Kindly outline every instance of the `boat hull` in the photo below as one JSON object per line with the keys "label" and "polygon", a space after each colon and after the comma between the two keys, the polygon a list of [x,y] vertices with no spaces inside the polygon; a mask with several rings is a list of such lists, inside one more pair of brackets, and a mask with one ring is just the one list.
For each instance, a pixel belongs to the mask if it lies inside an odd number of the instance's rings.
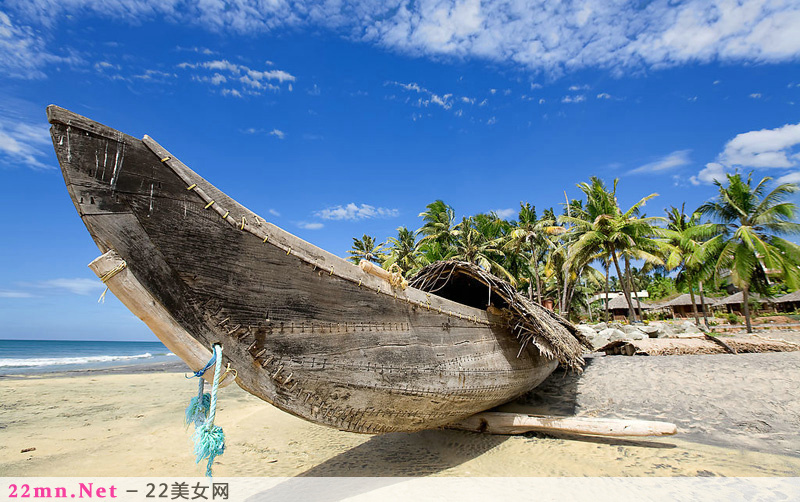
{"label": "boat hull", "polygon": [[205,347],[222,343],[224,360],[237,372],[236,382],[247,391],[288,412],[314,422],[349,431],[375,433],[440,427],[510,400],[535,387],[558,366],[531,346],[523,350],[503,322],[486,312],[410,288],[402,291],[266,222],[198,176],[151,139],[140,140],[57,107],[50,107],[51,136],[72,201],[102,253],[112,250],[125,260],[128,270],[174,322]]}

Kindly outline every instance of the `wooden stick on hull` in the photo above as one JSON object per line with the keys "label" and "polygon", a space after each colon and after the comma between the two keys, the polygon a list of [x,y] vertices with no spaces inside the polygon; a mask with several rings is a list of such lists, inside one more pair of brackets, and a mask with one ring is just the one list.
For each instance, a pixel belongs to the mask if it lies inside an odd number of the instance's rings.
{"label": "wooden stick on hull", "polygon": [[482,412],[447,427],[475,432],[484,432],[494,434],[514,435],[532,431],[625,437],[630,436],[660,436],[673,435],[677,433],[677,426],[671,423],[654,421],[611,419],[583,417],[560,417],[498,412]]}

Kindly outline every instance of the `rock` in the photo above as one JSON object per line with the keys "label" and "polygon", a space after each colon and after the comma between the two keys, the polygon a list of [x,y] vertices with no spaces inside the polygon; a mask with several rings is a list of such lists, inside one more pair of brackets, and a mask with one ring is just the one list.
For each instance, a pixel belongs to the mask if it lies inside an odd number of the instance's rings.
{"label": "rock", "polygon": [[699,328],[697,324],[695,322],[689,321],[685,321],[680,324],[683,333],[694,333],[698,332]]}
{"label": "rock", "polygon": [[675,335],[676,331],[668,324],[664,324],[660,326],[659,330],[656,334],[656,338],[667,338]]}
{"label": "rock", "polygon": [[655,338],[657,337],[662,325],[650,324],[652,325],[644,325],[639,327],[639,330],[651,338]]}
{"label": "rock", "polygon": [[608,328],[613,329],[621,330],[623,326],[624,325],[618,322],[609,322],[608,324]]}
{"label": "rock", "polygon": [[628,339],[628,335],[624,332],[618,329],[613,328],[609,328],[602,331],[597,335],[602,336],[607,338],[609,342],[613,342],[621,340]]}
{"label": "rock", "polygon": [[585,325],[578,325],[577,330],[584,336],[590,339],[595,336],[597,335],[597,333],[592,327]]}
{"label": "rock", "polygon": [[628,338],[632,340],[641,340],[645,338],[648,338],[648,335],[647,335],[642,332],[638,330],[634,331],[636,332],[631,332],[627,333]]}
{"label": "rock", "polygon": [[601,323],[596,324],[593,326],[591,327],[597,332],[599,332],[608,328],[607,324],[604,322],[599,322]]}
{"label": "rock", "polygon": [[604,346],[608,344],[609,342],[608,338],[596,332],[590,339],[592,347],[595,351]]}

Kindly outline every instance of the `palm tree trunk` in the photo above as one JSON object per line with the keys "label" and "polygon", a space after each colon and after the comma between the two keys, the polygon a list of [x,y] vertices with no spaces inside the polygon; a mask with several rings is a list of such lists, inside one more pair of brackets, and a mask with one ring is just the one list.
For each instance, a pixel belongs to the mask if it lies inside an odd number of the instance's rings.
{"label": "palm tree trunk", "polygon": [[702,311],[705,325],[707,329],[710,329],[709,324],[707,310],[706,305],[704,299],[703,285],[703,281],[699,281],[698,284]]}
{"label": "palm tree trunk", "polygon": [[749,292],[747,288],[743,288],[743,307],[746,323],[747,333],[752,333],[752,328],[750,315],[749,302]]}
{"label": "palm tree trunk", "polygon": [[609,283],[610,265],[610,261],[606,260],[605,263],[605,322],[608,323],[609,319]]}
{"label": "palm tree trunk", "polygon": [[640,321],[643,317],[640,303],[638,299],[638,295],[635,293],[638,291],[635,287],[635,283],[630,268],[629,257],[625,254],[624,259],[626,272],[629,288],[633,294],[635,310],[635,315],[638,309],[638,315]]}
{"label": "palm tree trunk", "polygon": [[693,313],[695,320],[696,324],[698,327],[700,326],[698,310],[697,309],[695,297],[694,293],[694,289],[693,285],[690,285],[690,296],[692,304]]}
{"label": "palm tree trunk", "polygon": [[611,254],[616,271],[620,279],[620,283],[626,300],[629,307],[629,320],[635,320],[635,316],[634,309],[631,299],[630,292],[627,286],[621,271],[616,254],[612,249]]}
{"label": "palm tree trunk", "polygon": [[541,281],[538,272],[538,259],[533,259],[533,266],[534,276],[536,284],[537,300],[537,304],[541,305],[542,300]]}
{"label": "palm tree trunk", "polygon": [[561,310],[561,314],[566,318],[568,318],[569,310],[569,305],[567,301],[567,297],[569,288],[569,272],[565,270],[564,273],[564,287],[562,291],[562,296],[561,303],[562,305]]}

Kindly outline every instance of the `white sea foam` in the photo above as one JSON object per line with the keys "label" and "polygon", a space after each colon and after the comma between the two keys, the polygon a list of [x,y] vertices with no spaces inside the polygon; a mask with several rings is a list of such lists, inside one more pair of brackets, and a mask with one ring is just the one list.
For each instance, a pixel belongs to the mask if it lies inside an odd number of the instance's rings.
{"label": "white sea foam", "polygon": [[74,357],[52,358],[6,359],[0,359],[0,368],[5,367],[30,367],[51,366],[64,365],[85,364],[138,359],[144,359],[153,357],[152,353],[146,353],[137,355],[121,356],[108,355],[100,356]]}

